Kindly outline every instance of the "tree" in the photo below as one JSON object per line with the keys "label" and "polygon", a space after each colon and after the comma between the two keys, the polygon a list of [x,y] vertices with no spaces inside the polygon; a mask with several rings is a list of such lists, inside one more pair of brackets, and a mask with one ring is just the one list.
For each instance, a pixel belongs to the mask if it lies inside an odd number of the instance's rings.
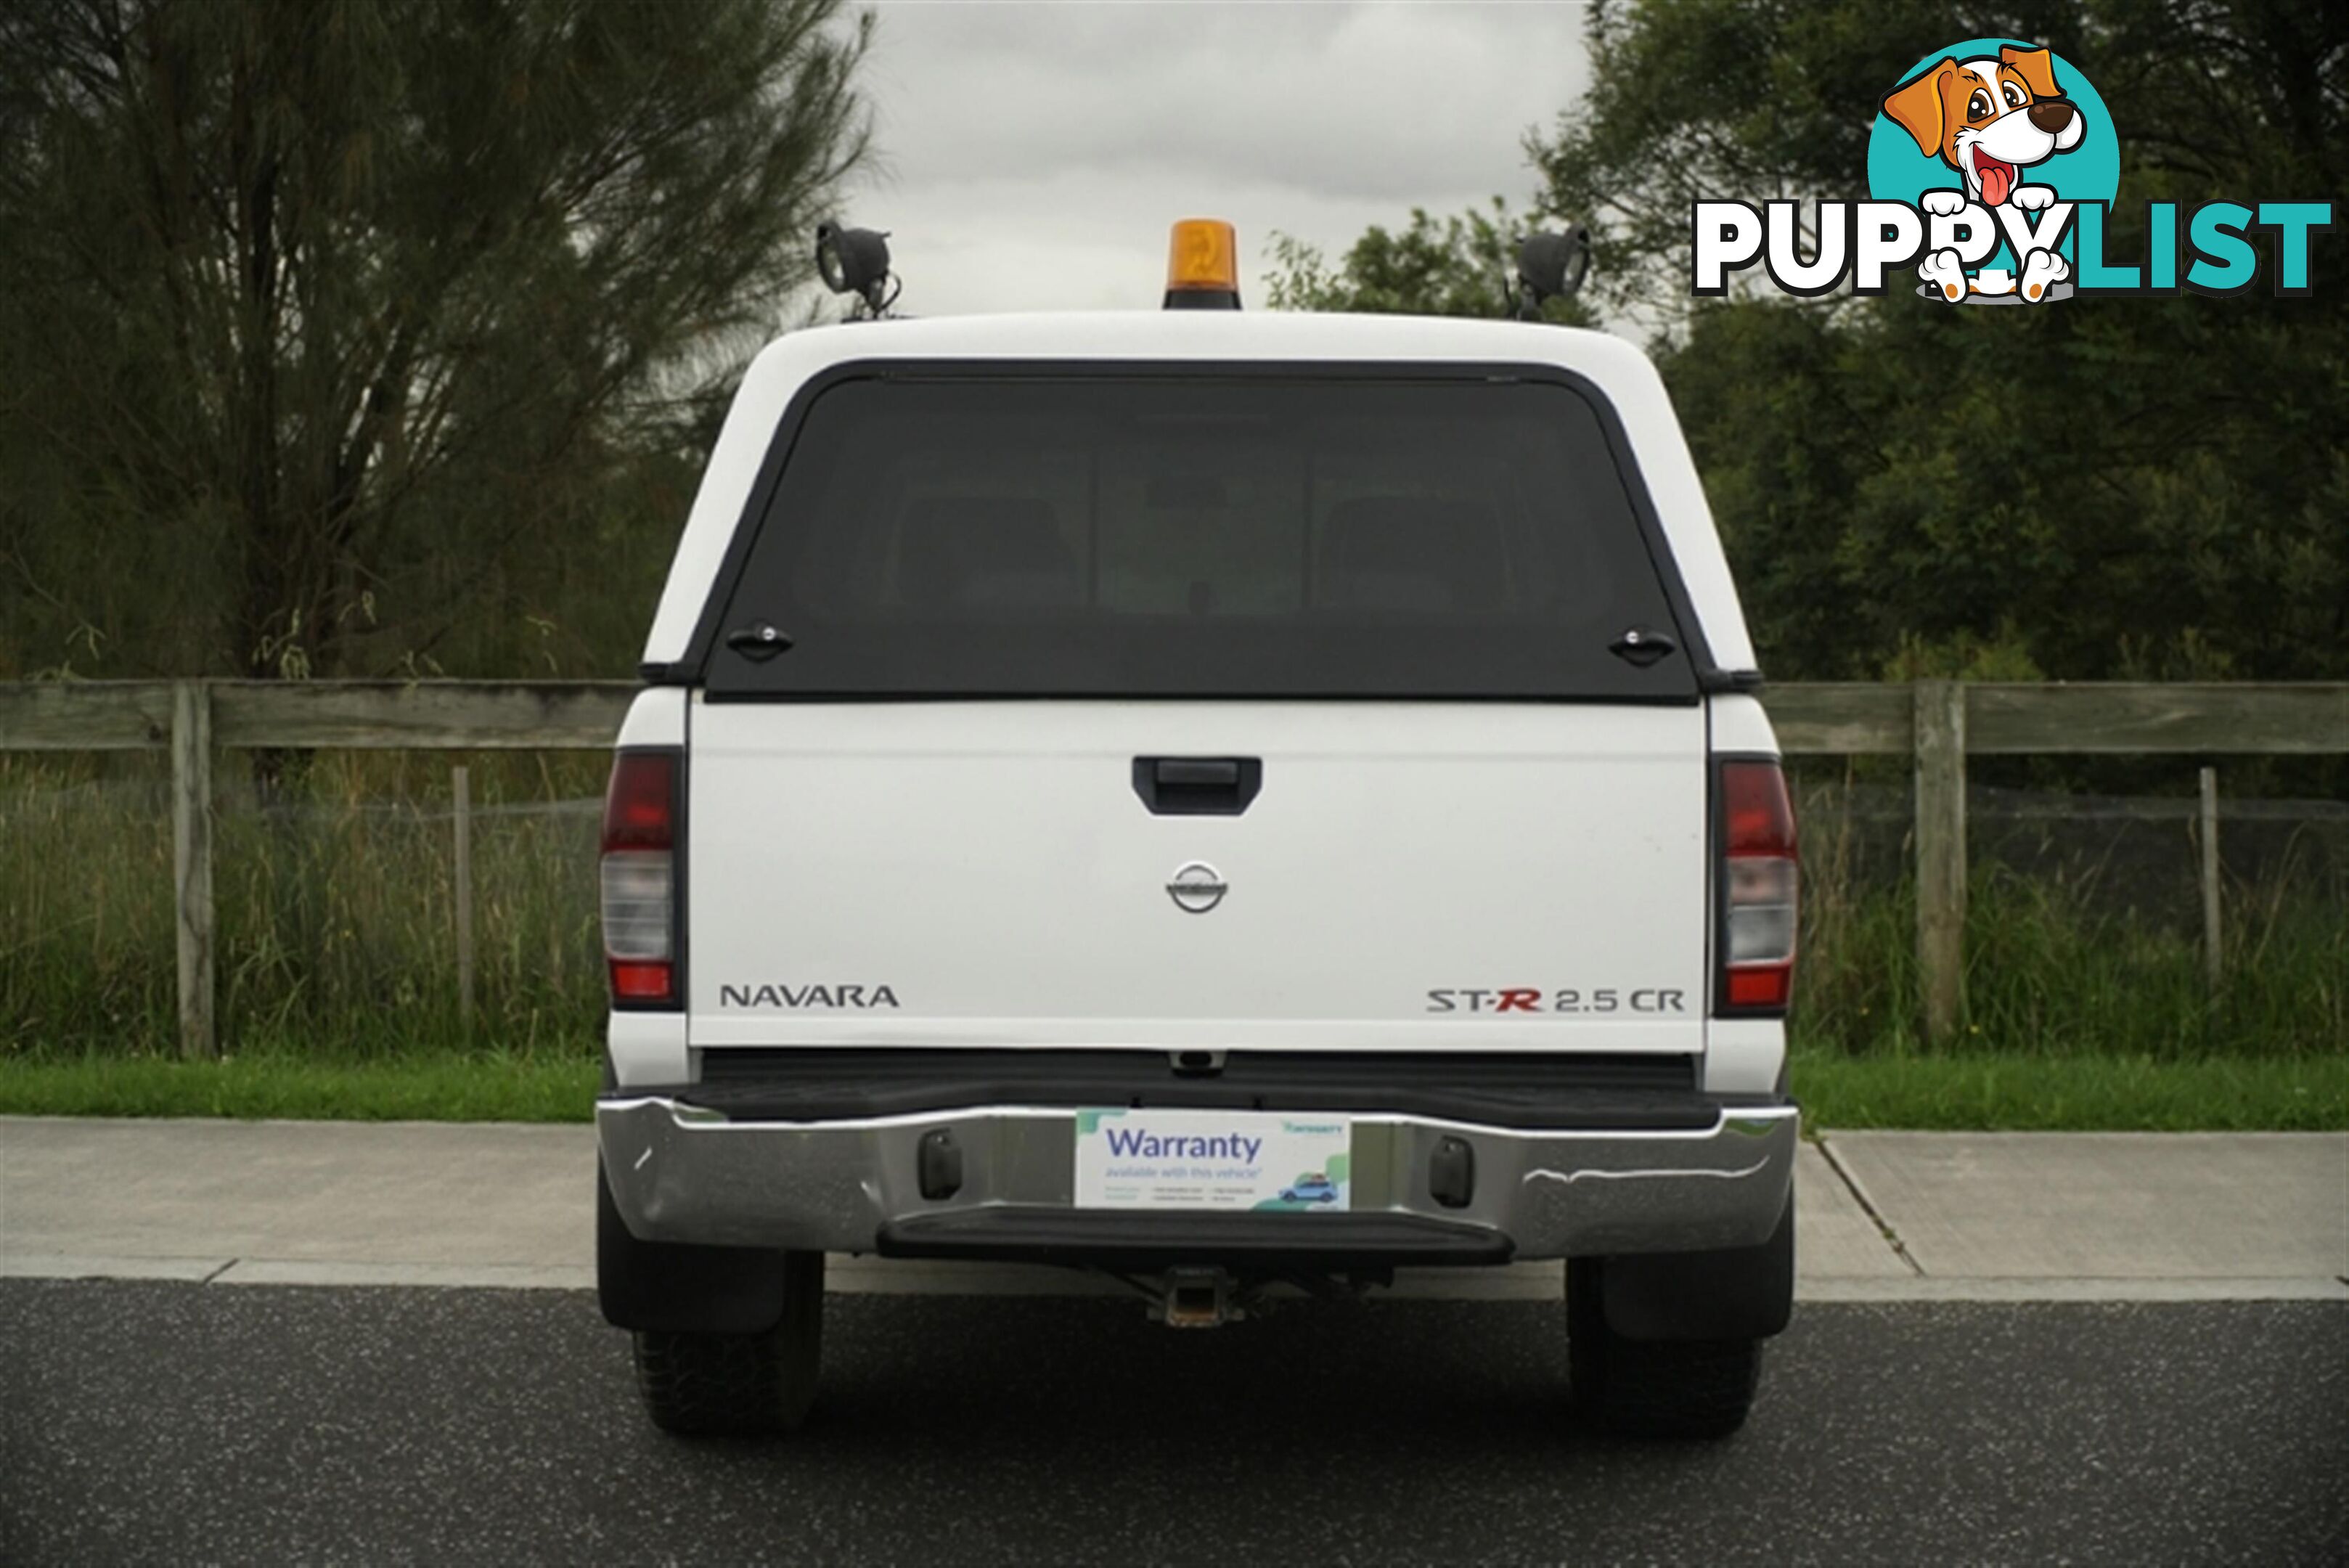
{"label": "tree", "polygon": [[[1536,218],[1512,218],[1504,202],[1495,196],[1487,210],[1473,210],[1437,221],[1423,209],[1413,209],[1410,223],[1398,234],[1375,225],[1355,241],[1333,271],[1319,249],[1281,233],[1272,238],[1276,271],[1266,276],[1268,304],[1275,309],[1408,314],[1485,317],[1505,315],[1513,307],[1516,244],[1539,223]],[[1575,300],[1556,300],[1545,306],[1550,320],[1587,325],[1588,312]]]}
{"label": "tree", "polygon": [[1895,670],[2035,669],[2055,677],[2312,679],[2349,675],[2349,304],[2341,286],[2337,234],[2319,243],[2313,296],[2076,301],[2029,309],[1947,309],[1895,290],[1879,298],[1692,300],[1687,288],[1688,209],[1697,196],[1864,195],[1865,141],[1879,97],[1927,48],[1988,30],[2049,44],[2095,81],[2115,116],[2124,161],[2112,252],[2143,254],[2143,202],[2339,192],[2349,181],[2349,9],[2233,0],[2033,0],[1988,23],[1911,0],[1682,0],[1592,8],[1593,88],[1527,151],[1542,182],[1537,211],[1586,223],[1595,234],[1591,297],[1611,320],[1647,333],[1682,416],[1769,671],[1783,678],[1867,677]]}
{"label": "tree", "polygon": [[[613,602],[612,578],[647,597],[683,507],[692,453],[744,355],[812,274],[811,227],[865,147],[865,119],[852,83],[870,27],[832,0],[699,0],[690,8],[563,0],[55,0],[0,15],[0,672],[327,674],[539,660],[625,666],[634,650],[602,646],[649,605]],[[598,580],[592,646],[560,624],[565,587]]]}

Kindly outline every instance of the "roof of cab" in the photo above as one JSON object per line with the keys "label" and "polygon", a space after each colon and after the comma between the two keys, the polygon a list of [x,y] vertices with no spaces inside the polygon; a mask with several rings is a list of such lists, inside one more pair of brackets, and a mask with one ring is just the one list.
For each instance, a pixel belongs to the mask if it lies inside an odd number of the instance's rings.
{"label": "roof of cab", "polygon": [[1552,326],[1467,318],[1278,312],[1124,311],[979,316],[864,322],[792,332],[766,346],[748,369],[702,478],[643,653],[645,665],[667,668],[683,659],[785,409],[802,384],[837,365],[896,359],[1014,361],[1464,363],[1558,367],[1586,377],[1614,404],[1716,662],[1725,670],[1751,670],[1754,662],[1751,642],[1703,493],[1660,377],[1639,348],[1606,333]]}

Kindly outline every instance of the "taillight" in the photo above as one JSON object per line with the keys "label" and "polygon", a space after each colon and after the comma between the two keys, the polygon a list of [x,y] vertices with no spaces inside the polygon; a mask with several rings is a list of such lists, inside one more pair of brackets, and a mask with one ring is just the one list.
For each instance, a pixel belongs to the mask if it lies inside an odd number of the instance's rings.
{"label": "taillight", "polygon": [[676,854],[678,820],[678,755],[676,752],[627,750],[616,754],[607,790],[602,836],[600,871],[601,913],[612,1000],[619,1007],[677,1007],[680,1001],[677,958]]}
{"label": "taillight", "polygon": [[1798,874],[1795,822],[1783,772],[1776,760],[1733,759],[1720,762],[1717,778],[1721,967],[1716,994],[1716,1012],[1733,1015],[1782,1014],[1788,1005],[1796,941]]}

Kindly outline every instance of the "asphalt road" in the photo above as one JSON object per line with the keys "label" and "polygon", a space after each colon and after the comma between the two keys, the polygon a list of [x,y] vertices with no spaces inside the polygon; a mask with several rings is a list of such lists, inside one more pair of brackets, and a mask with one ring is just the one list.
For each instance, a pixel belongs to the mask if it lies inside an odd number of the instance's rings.
{"label": "asphalt road", "polygon": [[623,1342],[575,1293],[0,1281],[0,1560],[15,1567],[125,1562],[1036,1561],[1988,1561],[2339,1563],[2349,1557],[2349,1304],[1810,1304],[1776,1347],[1754,1422],[1726,1444],[1685,1448],[1611,1442],[1578,1428],[1566,1409],[1562,1310],[1554,1303],[1299,1303],[1274,1318],[1205,1334],[1174,1334],[1119,1299],[833,1298],[828,1325],[826,1403],[805,1433],[776,1443],[684,1443],[655,1434],[636,1410]]}

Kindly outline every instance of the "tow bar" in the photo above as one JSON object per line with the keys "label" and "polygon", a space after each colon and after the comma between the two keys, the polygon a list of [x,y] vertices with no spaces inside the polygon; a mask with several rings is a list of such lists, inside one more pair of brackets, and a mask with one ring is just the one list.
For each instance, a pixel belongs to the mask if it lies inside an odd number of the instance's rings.
{"label": "tow bar", "polygon": [[1220,1269],[1174,1269],[1164,1275],[1163,1291],[1150,1309],[1154,1319],[1174,1328],[1213,1328],[1242,1318],[1247,1314],[1236,1297],[1235,1282],[1228,1272]]}

